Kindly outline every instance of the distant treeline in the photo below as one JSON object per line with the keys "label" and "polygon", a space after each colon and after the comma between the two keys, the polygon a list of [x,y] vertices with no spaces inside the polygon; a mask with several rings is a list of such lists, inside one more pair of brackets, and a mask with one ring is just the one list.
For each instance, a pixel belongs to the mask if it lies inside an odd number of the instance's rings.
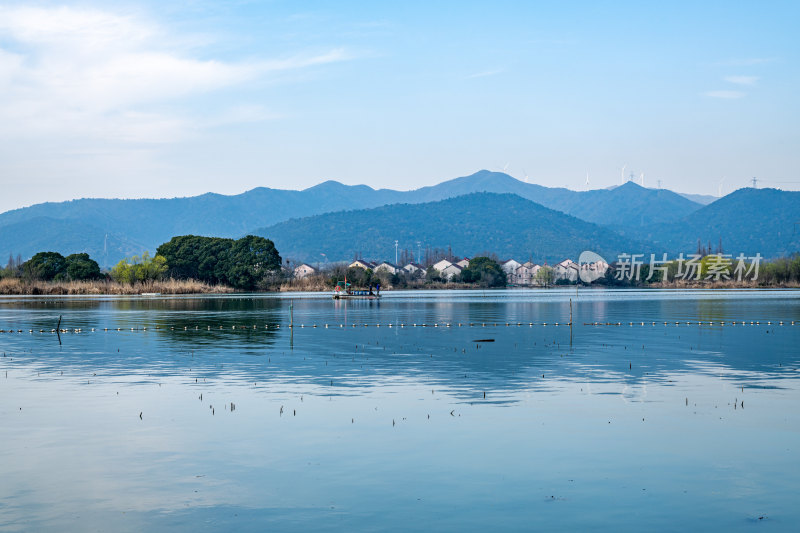
{"label": "distant treeline", "polygon": [[0,279],[10,277],[16,277],[34,280],[51,281],[79,281],[99,279],[103,277],[97,262],[91,259],[89,255],[85,253],[72,254],[65,257],[57,252],[38,252],[30,260],[23,262],[19,256],[15,259],[11,255],[5,268],[0,270]]}
{"label": "distant treeline", "polygon": [[[467,287],[505,287],[509,280],[495,257],[474,257],[460,273],[447,280],[433,267],[414,273],[352,268],[343,265],[335,266],[295,283],[290,269],[282,269],[282,259],[271,240],[252,235],[236,240],[232,239],[187,235],[175,237],[158,247],[156,255],[152,257],[147,253],[122,260],[106,273],[102,272],[97,262],[84,252],[65,256],[57,252],[39,252],[24,263],[19,256],[10,257],[5,268],[0,268],[0,278],[17,278],[24,281],[65,282],[100,280],[128,285],[167,280],[194,280],[211,286],[228,287],[239,290],[273,290],[282,287],[291,291],[306,286],[321,289],[334,286],[345,279],[355,287],[381,286],[388,289],[419,288],[460,285]],[[690,262],[667,261],[651,271],[651,265],[644,263],[634,267],[617,262],[611,264],[605,274],[590,284],[624,287],[637,286],[689,286],[713,282],[717,285],[775,286],[800,284],[800,255],[771,260],[741,261],[720,254],[696,255],[695,271],[690,269]],[[553,268],[544,266],[535,277],[537,286],[583,283],[579,280],[556,279]]]}
{"label": "distant treeline", "polygon": [[236,289],[245,290],[267,289],[275,287],[281,277],[281,258],[271,240],[252,235],[236,240],[188,235],[176,237],[158,247],[156,255],[152,257],[147,253],[121,260],[106,274],[102,273],[97,262],[84,253],[64,256],[57,252],[39,252],[26,262],[10,257],[6,268],[0,270],[0,278],[14,277],[32,281],[76,281],[110,279],[123,284],[131,284],[166,279],[195,280],[215,285],[227,285]]}

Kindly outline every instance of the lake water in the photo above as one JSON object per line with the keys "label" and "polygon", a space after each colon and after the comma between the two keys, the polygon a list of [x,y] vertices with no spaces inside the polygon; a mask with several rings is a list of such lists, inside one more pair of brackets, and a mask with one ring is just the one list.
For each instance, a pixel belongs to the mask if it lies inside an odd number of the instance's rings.
{"label": "lake water", "polygon": [[[800,291],[692,291],[574,290],[386,293],[380,302],[330,300],[328,295],[297,294],[194,297],[61,297],[0,299],[0,440],[0,529],[8,531],[184,531],[438,530],[442,531],[549,530],[797,530],[800,516]],[[60,316],[68,333],[52,334]],[[568,327],[571,299],[574,327]]]}

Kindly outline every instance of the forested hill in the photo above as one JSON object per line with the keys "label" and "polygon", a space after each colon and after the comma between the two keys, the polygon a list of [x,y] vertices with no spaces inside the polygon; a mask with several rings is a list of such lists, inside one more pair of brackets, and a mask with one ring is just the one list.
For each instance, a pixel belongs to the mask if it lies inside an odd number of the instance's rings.
{"label": "forested hill", "polygon": [[654,242],[655,250],[693,252],[697,249],[698,239],[707,247],[709,242],[715,252],[721,239],[724,253],[753,255],[758,253],[767,258],[791,255],[800,251],[800,192],[771,189],[742,188],[673,223],[656,225],[645,228],[633,228],[624,232],[634,238]]}
{"label": "forested hill", "polygon": [[609,190],[604,189],[579,192],[525,183],[505,174],[483,170],[472,175],[411,191],[376,190],[364,185],[354,186],[328,181],[302,191],[257,188],[242,194],[230,196],[209,193],[195,197],[164,199],[84,199],[58,203],[45,203],[0,214],[0,255],[19,254],[26,258],[41,250],[59,251],[63,253],[88,252],[104,262],[106,255],[102,251],[107,250],[108,264],[113,264],[124,256],[153,250],[173,236],[187,234],[238,238],[256,228],[268,226],[285,220],[347,209],[368,209],[388,204],[432,202],[474,192],[512,193],[588,221],[622,227],[643,225],[679,219],[701,207],[670,191],[646,189],[632,183]]}
{"label": "forested hill", "polygon": [[643,226],[651,224],[678,220],[700,208],[701,204],[692,201],[677,193],[664,189],[649,189],[631,182],[609,189],[599,189],[583,191],[575,191],[563,188],[551,188],[520,181],[506,174],[482,170],[472,175],[447,181],[431,187],[426,187],[408,192],[405,201],[411,203],[429,202],[477,192],[511,193],[544,206],[596,224],[616,226]]}
{"label": "forested hill", "polygon": [[258,230],[254,233],[272,239],[284,258],[317,263],[326,258],[330,261],[350,260],[357,252],[367,258],[394,260],[394,241],[398,240],[400,249],[416,250],[418,241],[433,248],[451,248],[455,254],[470,256],[490,251],[502,258],[555,262],[569,257],[576,259],[583,250],[593,250],[607,257],[616,257],[617,253],[639,251],[645,247],[602,227],[550,209],[512,194],[474,193],[442,201],[419,204],[400,204],[371,209],[338,212],[291,220]]}

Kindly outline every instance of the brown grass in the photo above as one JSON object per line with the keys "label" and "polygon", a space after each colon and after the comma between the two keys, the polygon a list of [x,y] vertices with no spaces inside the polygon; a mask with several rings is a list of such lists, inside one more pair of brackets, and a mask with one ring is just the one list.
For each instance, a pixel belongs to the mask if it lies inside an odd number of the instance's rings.
{"label": "brown grass", "polygon": [[27,281],[16,278],[5,278],[0,281],[0,295],[138,295],[142,293],[186,294],[230,293],[234,290],[227,286],[220,285],[216,286],[193,280],[172,280],[153,281],[128,285],[106,280],[92,281],[52,282],[36,281]]}
{"label": "brown grass", "polygon": [[332,289],[327,277],[318,275],[314,275],[303,278],[287,280],[280,285],[279,290],[282,292],[320,292],[331,291]]}

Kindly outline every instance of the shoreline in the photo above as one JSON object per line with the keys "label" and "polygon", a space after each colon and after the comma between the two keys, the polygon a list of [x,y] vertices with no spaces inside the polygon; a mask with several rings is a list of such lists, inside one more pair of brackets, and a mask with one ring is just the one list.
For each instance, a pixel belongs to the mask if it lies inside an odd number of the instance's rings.
{"label": "shoreline", "polygon": [[[0,281],[0,296],[48,296],[87,295],[108,296],[173,295],[231,294],[255,292],[260,293],[292,293],[299,292],[322,293],[331,292],[333,288],[317,283],[287,282],[282,284],[274,290],[246,291],[237,291],[231,287],[223,285],[212,285],[193,280],[169,280],[140,283],[129,285],[107,280],[97,281],[57,282],[34,282],[7,278]],[[689,283],[683,282],[657,283],[646,285],[552,285],[548,287],[532,286],[512,286],[497,288],[481,287],[476,285],[466,284],[438,283],[394,288],[387,287],[382,292],[407,291],[464,290],[486,291],[509,290],[545,291],[555,289],[597,290],[606,289],[646,289],[717,290],[748,289],[800,289],[800,283],[762,284],[747,282],[709,282]]]}
{"label": "shoreline", "polygon": [[26,281],[16,278],[8,278],[0,280],[0,295],[17,296],[81,295],[107,295],[132,296],[146,294],[182,295],[199,294],[227,294],[236,292],[231,287],[220,285],[211,285],[193,280],[173,280],[138,282],[132,285],[122,284],[111,280],[88,281],[56,282]]}

